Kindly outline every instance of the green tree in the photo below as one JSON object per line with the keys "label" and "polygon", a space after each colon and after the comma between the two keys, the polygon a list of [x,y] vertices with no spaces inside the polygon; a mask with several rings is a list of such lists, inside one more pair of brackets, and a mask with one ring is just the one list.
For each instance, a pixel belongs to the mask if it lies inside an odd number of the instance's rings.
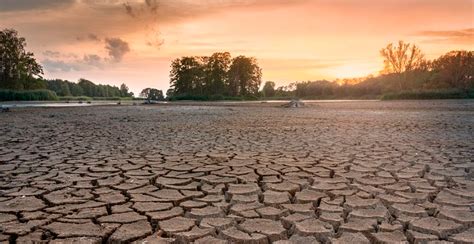
{"label": "green tree", "polygon": [[78,83],[78,84],[81,88],[84,96],[94,97],[96,94],[96,85],[92,82],[88,80],[84,79],[81,78]]}
{"label": "green tree", "polygon": [[56,93],[60,96],[69,96],[73,95],[71,93],[67,82],[62,82],[60,87],[61,93]]}
{"label": "green tree", "polygon": [[275,82],[271,81],[267,81],[264,86],[262,90],[264,96],[267,97],[273,97],[275,94]]}
{"label": "green tree", "polygon": [[82,87],[75,83],[69,82],[68,81],[68,86],[70,90],[72,96],[82,96],[84,95],[84,91],[83,91]]}
{"label": "green tree", "polygon": [[[28,52],[25,50],[26,44],[25,38],[18,36],[18,32],[12,29],[5,29],[0,32],[0,88],[17,89],[22,90],[20,89],[28,88],[28,82],[39,82],[33,78],[40,77],[43,73],[42,66],[37,63],[32,52]],[[33,88],[37,88],[37,83],[31,87]]]}
{"label": "green tree", "polygon": [[234,96],[257,95],[261,83],[261,79],[262,73],[261,69],[258,65],[256,59],[252,57],[238,56],[232,60],[232,63],[229,69],[228,76],[228,87],[230,95]]}
{"label": "green tree", "polygon": [[451,51],[444,55],[433,61],[432,66],[433,70],[436,74],[436,78],[439,82],[447,84],[449,87],[453,87],[457,88],[464,89],[474,88],[474,51]]}
{"label": "green tree", "polygon": [[231,62],[232,62],[230,53],[226,52],[216,53],[209,57],[204,60],[205,66],[205,76],[206,95],[223,95],[226,91],[226,85],[228,76],[228,72]]}
{"label": "green tree", "polygon": [[120,87],[120,96],[123,97],[129,97],[133,96],[133,93],[130,93],[129,90],[128,86],[126,86],[123,82]]}
{"label": "green tree", "polygon": [[148,100],[149,101],[160,101],[164,100],[163,92],[160,90],[152,88],[146,88],[141,91],[140,96]]}
{"label": "green tree", "polygon": [[205,79],[204,72],[204,66],[203,57],[183,57],[179,59],[176,59],[172,62],[170,76],[170,82],[171,86],[174,91],[175,95],[204,95],[204,83]]}
{"label": "green tree", "polygon": [[166,95],[167,99],[169,99],[174,96],[174,89],[169,89],[166,91]]}
{"label": "green tree", "polygon": [[62,96],[71,96],[69,86],[67,81],[62,80],[58,79],[54,79],[56,80],[46,80],[46,88],[50,90],[55,92],[57,95]]}
{"label": "green tree", "polygon": [[173,90],[172,96],[195,97],[201,97],[203,98],[224,95],[240,96],[251,95],[258,95],[258,91],[261,83],[261,70],[255,58],[249,58],[244,56],[240,56],[231,60],[230,54],[226,52],[221,53],[215,53],[209,57],[184,57],[174,60],[171,65],[170,78],[171,89]]}

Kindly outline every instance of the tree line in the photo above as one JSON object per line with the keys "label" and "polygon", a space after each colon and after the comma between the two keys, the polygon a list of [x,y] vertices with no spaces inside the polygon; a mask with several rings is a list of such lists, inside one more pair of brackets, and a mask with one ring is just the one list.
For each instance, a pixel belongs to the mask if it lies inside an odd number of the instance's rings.
{"label": "tree line", "polygon": [[[10,29],[0,30],[0,89],[4,90],[2,93],[6,99],[37,98],[42,97],[49,99],[57,95],[66,97],[73,96],[78,97],[82,96],[93,97],[132,97],[133,93],[129,92],[129,88],[124,84],[119,87],[108,85],[95,84],[91,81],[85,79],[81,79],[76,83],[65,80],[56,79],[52,80],[43,79],[43,69],[41,65],[37,63],[33,53],[26,51],[26,42],[25,38],[19,36],[17,31]],[[32,93],[29,95],[27,90],[44,90],[46,91]]]}
{"label": "tree line", "polygon": [[[347,79],[307,81],[293,82],[288,85],[276,88],[275,82],[267,81],[259,91],[262,80],[262,71],[255,58],[243,56],[232,58],[229,52],[220,52],[207,56],[187,56],[176,59],[171,63],[170,80],[170,88],[166,93],[167,99],[221,100],[226,99],[256,99],[260,97],[271,98],[288,98],[292,97],[307,98],[378,98],[382,95],[391,94],[402,94],[399,98],[424,98],[415,96],[419,93],[428,93],[428,98],[452,98],[467,97],[474,98],[474,52],[465,50],[451,51],[433,60],[426,59],[421,49],[416,45],[400,41],[379,50],[384,62],[384,69],[377,75]],[[42,66],[36,62],[33,53],[26,51],[26,41],[14,29],[3,29],[0,33],[0,99],[36,99],[40,97],[47,99],[55,96],[122,97],[132,97],[133,95],[124,83],[119,87],[107,85],[98,85],[86,79],[81,79],[76,83],[63,80],[46,80],[42,78],[43,72]],[[162,90],[146,88],[139,95],[148,100],[165,100]],[[30,95],[29,90],[43,90]]]}
{"label": "tree line", "polygon": [[259,92],[259,88],[261,83],[262,71],[258,64],[256,59],[252,57],[238,56],[234,58],[227,52],[220,52],[207,56],[194,56],[182,57],[174,60],[171,65],[170,78],[171,89],[167,91],[167,97],[173,98],[174,97],[189,98],[229,96],[231,97],[246,96],[257,96]]}
{"label": "tree line", "polygon": [[40,89],[43,70],[41,65],[37,63],[32,52],[25,51],[26,43],[25,38],[19,37],[17,31],[10,29],[6,29],[1,31],[0,32],[0,88],[16,90],[21,90]]}
{"label": "tree line", "polygon": [[96,84],[91,81],[85,79],[81,79],[76,83],[65,80],[57,79],[53,80],[44,80],[46,89],[53,91],[59,96],[76,96],[99,97],[133,97],[133,93],[129,91],[129,89],[124,83],[119,87],[108,85]]}
{"label": "tree line", "polygon": [[390,44],[381,50],[380,54],[384,60],[384,68],[378,76],[371,75],[364,77],[345,79],[339,79],[332,81],[325,80],[294,82],[288,85],[275,88],[275,83],[271,81],[265,83],[262,90],[262,96],[269,97],[328,98],[378,98],[386,94],[396,98],[396,93],[401,98],[474,98],[474,52],[465,50],[451,51],[433,60],[426,59],[420,48],[416,45],[400,41],[395,44]]}

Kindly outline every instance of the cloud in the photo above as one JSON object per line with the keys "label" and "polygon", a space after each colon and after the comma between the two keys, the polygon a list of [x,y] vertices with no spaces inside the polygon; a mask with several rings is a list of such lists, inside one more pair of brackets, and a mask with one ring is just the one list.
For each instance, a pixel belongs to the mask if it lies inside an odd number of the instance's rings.
{"label": "cloud", "polygon": [[101,68],[103,65],[103,59],[99,56],[95,54],[91,54],[89,55],[85,55],[83,59],[83,62],[88,65],[97,67]]}
{"label": "cloud", "polygon": [[164,39],[157,39],[155,40],[150,40],[146,42],[146,45],[152,47],[159,49],[160,49],[162,45],[164,45],[165,42]]}
{"label": "cloud", "polygon": [[265,67],[268,69],[280,70],[287,69],[303,70],[310,69],[322,69],[340,66],[340,65],[344,64],[344,60],[319,60],[315,59],[289,58],[274,58],[272,59],[268,58],[266,59],[262,59],[260,62],[265,63]]}
{"label": "cloud", "polygon": [[106,45],[105,47],[108,52],[109,56],[113,62],[120,62],[125,54],[129,52],[130,51],[129,44],[121,39],[119,38],[107,38],[105,39]]}
{"label": "cloud", "polygon": [[98,55],[94,54],[89,54],[85,55],[81,58],[66,58],[76,56],[74,55],[62,54],[56,51],[47,51],[43,53],[47,58],[41,61],[46,70],[53,73],[56,72],[60,72],[81,71],[94,69],[99,68],[97,69],[102,69],[105,64],[105,60]]}
{"label": "cloud", "polygon": [[127,14],[134,18],[138,15],[142,15],[145,11],[150,12],[154,14],[156,14],[158,9],[158,1],[156,0],[145,0],[141,3],[140,3],[133,5],[128,2],[122,4],[123,7],[126,13]]}
{"label": "cloud", "polygon": [[128,3],[124,3],[123,6],[127,14],[131,16],[132,17],[136,17],[135,13],[134,12],[133,7]]}
{"label": "cloud", "polygon": [[164,45],[165,41],[162,37],[162,36],[161,32],[155,29],[152,30],[148,32],[150,33],[146,34],[146,45],[154,48],[159,49]]}
{"label": "cloud", "polygon": [[[95,69],[103,69],[105,65],[121,62],[124,55],[130,51],[130,48],[128,43],[119,38],[105,38],[104,41],[105,45],[104,49],[108,52],[108,57],[102,57],[96,54],[85,54],[81,59],[75,54],[69,54],[56,51],[47,50],[42,53],[46,58],[41,62],[47,71],[54,73],[55,72],[60,72],[81,71]],[[91,35],[87,35],[87,39],[100,41],[102,40],[95,35],[89,34]]]}
{"label": "cloud", "polygon": [[[92,32],[99,37],[115,36],[132,35],[136,33],[143,33],[143,43],[151,47],[162,47],[164,38],[146,38],[146,35],[153,35],[153,28],[167,25],[213,14],[224,11],[234,11],[236,7],[266,6],[270,8],[274,6],[281,6],[301,2],[306,0],[204,0],[200,1],[186,0],[0,0],[0,9],[10,12],[0,12],[0,25],[9,26],[20,29],[31,36],[30,40],[48,45],[52,47],[65,44],[73,39],[80,41],[94,41],[85,35]],[[28,12],[38,10],[36,9],[49,10],[48,14],[38,14]]]}
{"label": "cloud", "polygon": [[253,8],[257,7],[266,8],[280,7],[289,5],[293,5],[310,1],[308,0],[205,0],[201,1],[183,0],[164,1],[152,0],[146,0],[142,1],[137,1],[127,2],[122,5],[125,11],[125,13],[135,18],[150,18],[162,22],[174,19],[180,19],[206,15],[227,10],[235,10],[235,8],[244,8],[248,7]]}
{"label": "cloud", "polygon": [[81,63],[79,63],[72,61],[57,60],[49,59],[50,58],[46,59],[41,62],[45,69],[46,70],[53,73],[58,72],[81,71],[84,70],[85,66]]}
{"label": "cloud", "polygon": [[76,37],[76,40],[81,41],[93,41],[100,42],[101,40],[101,38],[95,34],[91,33],[88,34],[84,36],[80,36]]}
{"label": "cloud", "polygon": [[470,28],[468,29],[457,30],[443,31],[422,31],[417,34],[424,36],[444,37],[451,37],[468,36],[472,36],[474,33],[474,28]]}
{"label": "cloud", "polygon": [[0,0],[0,12],[8,12],[21,11],[40,10],[69,7],[76,3],[76,0]]}
{"label": "cloud", "polygon": [[133,4],[133,6],[131,3],[127,2],[123,4],[122,5],[126,13],[127,14],[134,18],[135,18],[139,15],[142,16],[145,12],[149,12],[155,14],[157,13],[158,7],[158,1],[156,0],[145,0],[142,2]]}
{"label": "cloud", "polygon": [[156,13],[158,9],[158,1],[156,0],[145,0],[145,3],[148,8],[151,12]]}
{"label": "cloud", "polygon": [[45,51],[41,54],[45,55],[43,56],[58,58],[61,56],[61,53],[57,51],[45,50],[47,51]]}
{"label": "cloud", "polygon": [[415,34],[415,36],[419,36],[425,38],[424,42],[429,43],[440,43],[444,44],[448,43],[453,44],[470,44],[474,43],[474,28],[467,28],[469,29],[451,30],[440,30],[432,31],[434,30],[421,31]]}

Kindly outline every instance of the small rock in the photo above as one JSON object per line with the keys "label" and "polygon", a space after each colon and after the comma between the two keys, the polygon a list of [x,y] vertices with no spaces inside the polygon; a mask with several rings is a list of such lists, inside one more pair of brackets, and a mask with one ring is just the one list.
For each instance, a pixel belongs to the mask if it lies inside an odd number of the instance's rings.
{"label": "small rock", "polygon": [[297,99],[294,99],[289,102],[289,103],[282,105],[282,107],[289,108],[295,108],[304,107],[305,105],[301,100]]}

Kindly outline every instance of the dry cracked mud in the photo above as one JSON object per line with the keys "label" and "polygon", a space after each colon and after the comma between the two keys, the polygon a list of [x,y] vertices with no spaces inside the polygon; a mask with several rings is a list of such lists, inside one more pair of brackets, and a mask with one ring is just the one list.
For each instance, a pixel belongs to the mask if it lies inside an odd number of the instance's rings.
{"label": "dry cracked mud", "polygon": [[0,242],[23,243],[323,243],[474,243],[474,101],[416,101],[393,102],[363,101],[358,102],[308,103],[306,107],[296,109],[282,108],[272,103],[198,103],[152,106],[100,106],[94,107],[17,109],[0,115]]}

